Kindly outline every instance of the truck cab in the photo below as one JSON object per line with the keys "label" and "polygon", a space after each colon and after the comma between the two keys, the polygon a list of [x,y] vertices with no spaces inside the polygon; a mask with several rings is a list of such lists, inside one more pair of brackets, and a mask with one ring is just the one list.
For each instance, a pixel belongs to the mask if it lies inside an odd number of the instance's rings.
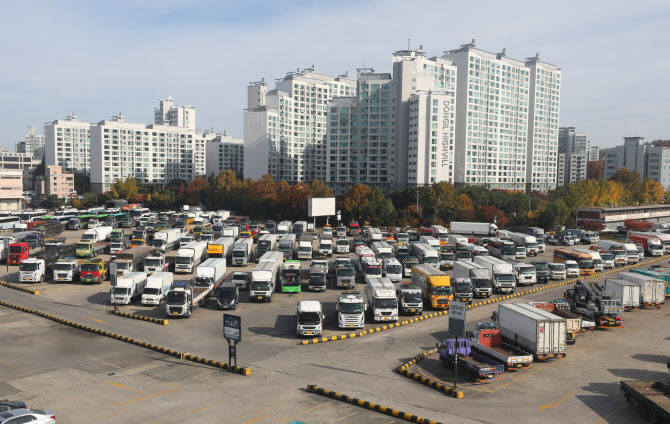
{"label": "truck cab", "polygon": [[166,259],[166,256],[160,252],[153,251],[155,252],[147,257],[144,261],[144,271],[150,274],[157,272],[165,272],[169,271],[169,264]]}
{"label": "truck cab", "polygon": [[318,301],[300,301],[297,305],[297,309],[295,317],[297,336],[321,336],[323,329],[323,320],[324,318],[321,303]]}
{"label": "truck cab", "polygon": [[534,266],[536,271],[536,278],[537,282],[541,282],[546,283],[550,278],[549,264],[545,261],[540,261],[536,260],[529,263]]}
{"label": "truck cab", "polygon": [[561,263],[550,263],[548,266],[550,274],[550,278],[553,280],[561,280],[566,279],[566,269],[565,264]]}
{"label": "truck cab", "polygon": [[473,299],[474,295],[474,288],[472,282],[470,278],[454,278],[454,284],[452,284],[453,290],[453,296],[455,300],[472,304]]}
{"label": "truck cab", "polygon": [[107,266],[105,262],[101,259],[90,259],[84,261],[81,266],[80,277],[82,282],[87,283],[94,283],[101,284],[104,280],[108,272]]}
{"label": "truck cab", "polygon": [[17,265],[29,258],[29,247],[28,243],[24,242],[18,243],[9,243],[9,252],[8,263],[13,265]]}
{"label": "truck cab", "polygon": [[566,277],[578,277],[580,274],[580,269],[578,263],[575,261],[568,260],[564,262],[566,270]]}
{"label": "truck cab", "polygon": [[531,286],[537,283],[537,276],[535,267],[531,264],[521,263],[517,263],[513,265],[514,269],[514,273],[517,280],[517,285],[529,285]]}
{"label": "truck cab", "polygon": [[343,291],[338,297],[337,303],[338,327],[342,329],[351,328],[364,328],[365,320],[365,311],[367,308],[364,302],[362,294],[357,291]]}
{"label": "truck cab", "polygon": [[374,321],[398,321],[398,302],[396,296],[395,288],[388,278],[383,277],[367,276],[366,279],[367,285],[366,289],[368,308]]}
{"label": "truck cab", "polygon": [[602,253],[600,254],[602,261],[603,259],[603,265],[605,269],[611,269],[615,267],[615,258],[614,254],[610,253]]}
{"label": "truck cab", "polygon": [[326,267],[320,264],[313,264],[310,269],[308,284],[308,289],[315,291],[326,291],[327,273]]}
{"label": "truck cab", "polygon": [[421,315],[423,311],[423,303],[422,290],[417,286],[409,283],[405,283],[396,289],[396,295],[399,307],[399,312],[403,314],[410,315],[416,314],[417,315]]}
{"label": "truck cab", "polygon": [[412,267],[418,265],[419,265],[419,259],[413,256],[409,256],[404,259],[402,263],[403,265],[403,277],[407,278],[412,276]]}
{"label": "truck cab", "polygon": [[70,218],[67,223],[67,229],[72,231],[76,230],[80,230],[82,227],[82,222],[80,218],[74,217],[75,218]]}
{"label": "truck cab", "polygon": [[392,257],[390,258],[385,258],[382,263],[383,271],[384,275],[389,278],[393,282],[398,282],[402,280],[402,266],[398,260]]}
{"label": "truck cab", "polygon": [[515,248],[515,259],[525,259],[527,256],[527,250],[525,246],[523,246],[517,245]]}
{"label": "truck cab", "polygon": [[184,247],[190,243],[194,241],[194,236],[190,234],[185,234],[181,236],[179,240],[179,248],[183,248]]}
{"label": "truck cab", "polygon": [[350,246],[349,241],[346,237],[342,237],[337,239],[336,244],[337,253],[340,254],[348,254],[350,250]]}
{"label": "truck cab", "polygon": [[42,283],[52,276],[53,271],[49,272],[46,266],[46,263],[44,259],[33,258],[29,258],[22,261],[19,266],[19,282],[25,282]]}
{"label": "truck cab", "polygon": [[80,262],[74,258],[60,258],[54,266],[54,281],[60,281],[71,282],[76,281],[80,279]]}
{"label": "truck cab", "polygon": [[444,249],[439,250],[439,266],[441,270],[453,269],[455,258],[453,251],[448,250]]}
{"label": "truck cab", "polygon": [[350,263],[346,264],[336,266],[336,286],[339,288],[351,288],[355,287],[355,271],[353,265]]}
{"label": "truck cab", "polygon": [[250,278],[249,274],[246,272],[234,272],[230,280],[240,287],[244,289],[249,290]]}

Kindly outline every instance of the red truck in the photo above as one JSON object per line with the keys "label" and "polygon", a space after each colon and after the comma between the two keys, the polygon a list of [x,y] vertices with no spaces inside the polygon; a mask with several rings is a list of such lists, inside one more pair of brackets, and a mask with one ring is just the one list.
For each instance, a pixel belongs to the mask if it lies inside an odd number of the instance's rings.
{"label": "red truck", "polygon": [[27,242],[22,242],[20,243],[13,243],[9,244],[9,254],[8,263],[14,265],[19,265],[23,261],[29,258],[29,246]]}
{"label": "red truck", "polygon": [[349,234],[352,236],[356,236],[360,234],[360,226],[358,222],[356,221],[351,221],[349,225]]}

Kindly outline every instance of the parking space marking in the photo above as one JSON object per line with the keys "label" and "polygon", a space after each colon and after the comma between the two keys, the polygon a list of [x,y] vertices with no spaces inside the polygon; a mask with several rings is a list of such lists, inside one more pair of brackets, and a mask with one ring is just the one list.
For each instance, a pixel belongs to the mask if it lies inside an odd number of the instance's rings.
{"label": "parking space marking", "polygon": [[623,403],[623,404],[619,406],[610,412],[610,413],[603,417],[594,424],[599,424],[603,422],[613,414],[626,406],[626,403]]}
{"label": "parking space marking", "polygon": [[86,316],[84,316],[82,315],[83,318],[85,318],[101,323],[109,324],[108,323],[102,320],[97,319]]}
{"label": "parking space marking", "polygon": [[100,360],[95,358],[87,357],[87,358],[100,363],[117,368],[118,369],[123,369],[122,367],[106,362]]}
{"label": "parking space marking", "polygon": [[331,403],[333,402],[331,401],[329,401],[312,408],[305,410],[290,416],[284,419],[285,420],[289,420],[294,417],[301,415],[305,413],[322,407]]}
{"label": "parking space marking", "polygon": [[112,417],[119,416],[117,415],[123,414],[127,412],[125,409],[114,414],[108,415],[95,420],[89,422],[89,424],[90,424],[102,421]]}
{"label": "parking space marking", "polygon": [[340,421],[355,415],[359,413],[360,412],[355,412],[351,414],[350,414],[336,420],[330,422],[329,424],[334,424]]}
{"label": "parking space marking", "polygon": [[161,392],[150,395],[149,395],[136,399],[122,403],[121,405],[127,405],[144,400],[150,398],[169,393],[181,389],[181,387],[178,387],[171,389]]}
{"label": "parking space marking", "polygon": [[151,376],[153,378],[155,378],[164,375],[172,373],[179,371],[180,371],[180,369],[176,369],[174,370],[168,371],[160,374]]}
{"label": "parking space marking", "polygon": [[263,414],[261,414],[261,416],[255,418],[247,421],[241,424],[251,424],[269,417]]}
{"label": "parking space marking", "polygon": [[553,402],[540,406],[540,413],[547,409],[552,409],[576,393],[576,389],[563,398],[558,401]]}
{"label": "parking space marking", "polygon": [[130,388],[120,383],[111,382],[106,380],[104,380],[104,382],[111,385],[115,387],[122,388],[127,390],[132,391],[139,394],[144,394],[144,393]]}
{"label": "parking space marking", "polygon": [[192,411],[185,414],[187,415],[210,408],[216,406],[216,404],[214,404]]}

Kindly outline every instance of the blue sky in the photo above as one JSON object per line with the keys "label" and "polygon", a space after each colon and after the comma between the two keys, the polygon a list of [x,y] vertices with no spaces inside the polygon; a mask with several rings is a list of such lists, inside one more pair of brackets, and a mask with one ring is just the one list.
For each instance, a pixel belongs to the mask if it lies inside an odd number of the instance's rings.
{"label": "blue sky", "polygon": [[28,125],[35,125],[40,133],[44,122],[60,119],[73,112],[83,121],[98,122],[122,111],[127,121],[151,123],[159,98],[171,96],[179,103],[197,106],[197,126],[243,137],[243,111],[248,83],[264,77],[271,83],[289,71],[314,65],[319,73],[355,75],[355,69],[364,65],[390,73],[392,51],[405,48],[410,37],[414,46],[422,44],[430,57],[475,39],[479,48],[497,53],[505,48],[510,57],[521,59],[540,53],[540,58],[563,68],[560,125],[573,126],[590,135],[593,144],[605,147],[620,144],[623,136],[640,135],[649,139],[670,138],[670,86],[666,81],[670,64],[670,3],[661,1],[576,1],[550,2],[481,0],[476,2],[367,0],[326,2],[320,1],[178,1],[174,0],[98,1],[4,1],[0,6],[0,141],[0,145],[12,150],[15,142],[22,139]]}

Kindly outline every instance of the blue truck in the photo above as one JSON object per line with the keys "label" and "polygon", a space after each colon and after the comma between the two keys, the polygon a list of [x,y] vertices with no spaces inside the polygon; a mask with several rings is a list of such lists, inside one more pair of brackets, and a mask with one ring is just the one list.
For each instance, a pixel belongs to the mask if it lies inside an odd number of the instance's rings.
{"label": "blue truck", "polygon": [[504,366],[503,364],[486,357],[472,350],[469,339],[458,339],[450,338],[443,341],[439,346],[439,357],[445,367],[453,367],[455,360],[455,352],[457,356],[457,366],[469,380],[476,381],[487,381],[500,380],[504,371]]}

